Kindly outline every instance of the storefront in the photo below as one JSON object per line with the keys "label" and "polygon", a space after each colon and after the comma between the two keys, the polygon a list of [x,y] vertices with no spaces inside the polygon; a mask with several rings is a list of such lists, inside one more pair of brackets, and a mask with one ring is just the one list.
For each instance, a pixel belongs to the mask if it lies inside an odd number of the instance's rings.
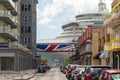
{"label": "storefront", "polygon": [[31,54],[27,52],[21,51],[23,50],[15,49],[0,49],[0,70],[6,71],[4,70],[14,71],[18,71],[22,70],[33,69],[33,58],[32,54]]}
{"label": "storefront", "polygon": [[108,51],[103,51],[99,57],[100,59],[101,57],[101,65],[110,65],[110,52]]}

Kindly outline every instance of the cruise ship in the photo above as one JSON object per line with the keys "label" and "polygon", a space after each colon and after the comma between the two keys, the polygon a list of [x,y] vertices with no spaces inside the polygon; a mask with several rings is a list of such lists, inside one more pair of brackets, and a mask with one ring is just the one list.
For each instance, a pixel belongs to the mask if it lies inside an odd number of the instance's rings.
{"label": "cruise ship", "polygon": [[73,22],[68,23],[62,26],[63,31],[60,36],[56,37],[56,39],[63,40],[64,39],[68,42],[77,42],[78,38],[82,33],[82,31],[85,31],[83,30],[89,26],[92,26],[94,28],[98,28],[103,27],[103,24],[104,16],[108,14],[108,10],[106,8],[106,4],[104,2],[100,1],[98,5],[98,12],[92,13],[88,13],[80,14],[76,16],[75,17],[76,20]]}
{"label": "cruise ship", "polygon": [[68,42],[77,42],[79,36],[81,35],[85,28],[88,28],[88,26],[92,26],[94,28],[98,28],[103,27],[103,20],[105,15],[107,15],[107,13],[97,12],[99,13],[89,13],[77,15],[75,18],[76,18],[76,21],[74,22],[69,23],[62,26],[63,32],[64,33],[60,33],[62,34],[55,39],[63,40],[64,39]]}
{"label": "cruise ship", "polygon": [[[73,49],[75,45],[78,41],[78,37],[81,35],[85,28],[89,27],[87,26],[92,26],[94,28],[99,28],[103,27],[103,24],[104,16],[107,15],[108,12],[105,6],[107,5],[104,2],[100,1],[98,5],[98,12],[94,13],[88,13],[76,15],[75,18],[76,20],[63,25],[62,27],[63,31],[61,34],[62,35],[57,36],[55,39],[49,40],[50,39],[46,40],[42,40],[38,41],[37,47],[40,51],[42,48],[42,51],[49,51],[53,52],[51,51],[55,52],[59,51],[64,52],[64,50],[68,52],[71,51],[75,51],[75,49]],[[48,50],[48,49],[52,49],[53,50]],[[68,48],[70,49],[67,49]]]}
{"label": "cruise ship", "polygon": [[82,31],[82,28],[79,27],[79,23],[77,22],[71,22],[62,26],[63,32],[64,33],[60,33],[62,34],[55,39],[60,40],[65,40],[70,43],[75,42],[77,42],[78,39],[77,38],[81,35]]}

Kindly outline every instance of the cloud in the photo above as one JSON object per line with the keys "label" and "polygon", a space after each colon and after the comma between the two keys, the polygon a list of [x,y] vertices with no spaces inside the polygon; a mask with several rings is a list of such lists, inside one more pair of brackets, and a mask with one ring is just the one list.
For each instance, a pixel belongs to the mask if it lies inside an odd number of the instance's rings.
{"label": "cloud", "polygon": [[49,24],[51,21],[51,19],[47,17],[42,17],[44,18],[40,20],[39,19],[38,24]]}
{"label": "cloud", "polygon": [[[70,16],[70,14],[76,16],[77,14],[89,12],[96,12],[98,8],[98,6],[97,8],[99,0],[92,0],[94,1],[90,0],[52,0],[51,4],[50,2],[49,4],[49,0],[48,1],[47,3],[45,0],[46,4],[43,9],[38,8],[40,7],[37,8],[38,20],[38,24],[49,24],[55,20],[53,19],[62,14],[63,14],[64,14],[64,18],[65,16],[66,18],[68,14],[65,14],[63,13],[68,10],[64,10],[70,7],[71,5],[71,10],[72,10],[69,14]],[[109,3],[109,6],[112,0],[110,1],[111,0],[106,0],[106,3]],[[41,0],[40,2],[39,0],[39,7],[42,3]]]}
{"label": "cloud", "polygon": [[55,30],[56,28],[56,26],[52,25],[49,26],[50,29]]}
{"label": "cloud", "polygon": [[[37,24],[38,30],[36,31],[40,34],[37,35],[43,34],[41,35],[49,35],[47,34],[51,35],[49,34],[51,33],[45,31],[51,31],[54,32],[50,34],[52,34],[56,35],[56,36],[61,33],[62,29],[61,26],[75,20],[75,16],[79,14],[85,13],[96,12],[98,8],[97,5],[98,7],[99,0],[39,0],[39,4],[37,6]],[[107,9],[108,7],[110,11],[111,5],[112,0],[105,0],[105,1],[107,4]],[[42,39],[43,38],[48,38],[43,36],[42,37],[38,37]],[[53,37],[52,35],[51,37]],[[44,33],[45,32],[47,33]]]}

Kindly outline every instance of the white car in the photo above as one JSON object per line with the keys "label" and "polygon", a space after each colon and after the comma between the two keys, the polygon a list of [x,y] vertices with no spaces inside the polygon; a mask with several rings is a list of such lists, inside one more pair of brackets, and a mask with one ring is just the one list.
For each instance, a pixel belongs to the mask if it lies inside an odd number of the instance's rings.
{"label": "white car", "polygon": [[85,66],[81,65],[79,66],[73,71],[72,72],[72,80],[83,80],[82,73],[85,69]]}

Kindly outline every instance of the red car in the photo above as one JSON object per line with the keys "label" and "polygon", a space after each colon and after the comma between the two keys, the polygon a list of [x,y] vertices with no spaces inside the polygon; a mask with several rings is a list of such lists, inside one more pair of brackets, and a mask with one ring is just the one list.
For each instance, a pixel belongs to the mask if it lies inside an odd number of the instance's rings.
{"label": "red car", "polygon": [[76,64],[69,64],[66,72],[66,77],[69,79],[67,80],[71,79],[72,71],[75,70],[78,65]]}
{"label": "red car", "polygon": [[100,76],[99,80],[120,80],[120,69],[109,69],[111,70],[106,70],[102,71],[101,75]]}

